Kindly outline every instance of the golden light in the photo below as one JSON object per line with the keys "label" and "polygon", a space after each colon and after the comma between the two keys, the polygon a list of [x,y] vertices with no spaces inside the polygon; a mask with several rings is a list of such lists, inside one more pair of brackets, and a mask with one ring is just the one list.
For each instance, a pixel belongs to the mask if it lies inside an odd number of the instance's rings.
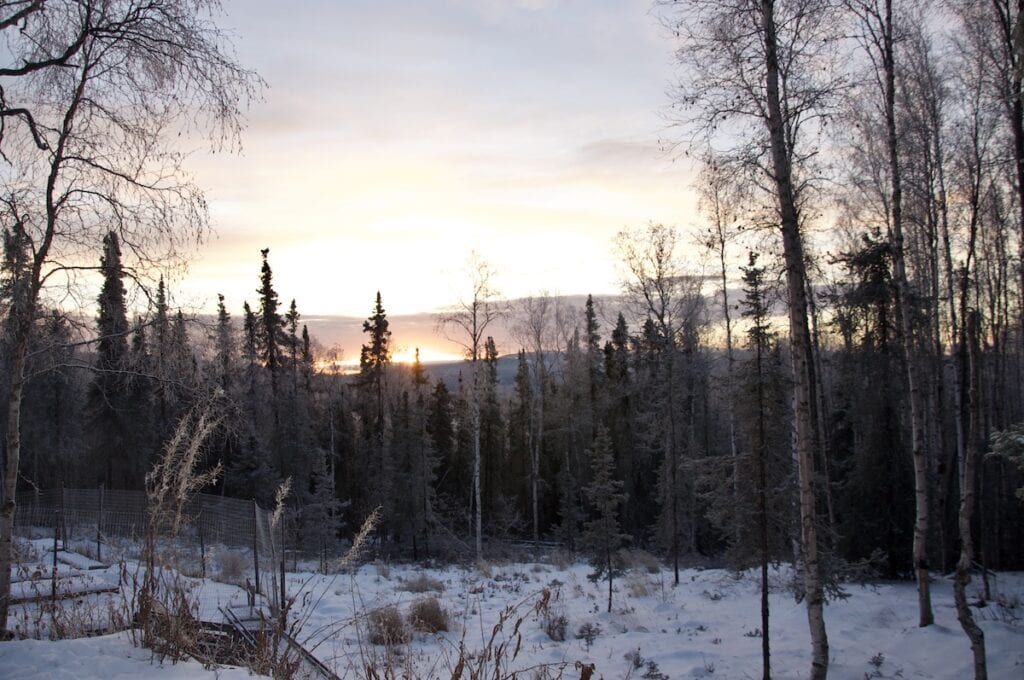
{"label": "golden light", "polygon": [[[460,355],[428,347],[420,347],[419,352],[420,362],[425,364],[430,363],[441,363],[456,362],[462,360],[464,357]],[[401,348],[392,354],[392,363],[409,364],[413,364],[415,360],[416,348]]]}
{"label": "golden light", "polygon": [[[320,372],[350,375],[359,372],[359,357],[346,357],[341,359],[325,358],[315,361],[315,369]],[[430,347],[421,347],[419,350],[421,363],[425,364],[458,362],[465,358],[462,355]],[[399,347],[392,355],[392,363],[410,365],[414,363],[416,354],[416,348]]]}

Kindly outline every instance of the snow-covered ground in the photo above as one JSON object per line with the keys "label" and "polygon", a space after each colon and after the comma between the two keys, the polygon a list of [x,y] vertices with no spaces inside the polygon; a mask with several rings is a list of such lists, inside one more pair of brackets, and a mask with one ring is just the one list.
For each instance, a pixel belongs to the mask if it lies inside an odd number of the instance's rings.
{"label": "snow-covered ground", "polygon": [[247,669],[231,668],[212,671],[195,662],[187,662],[158,664],[147,649],[134,647],[126,633],[54,642],[34,640],[23,640],[0,643],[0,678],[12,680],[135,680],[141,678],[164,680],[248,680],[252,677]]}
{"label": "snow-covered ground", "polygon": [[[757,574],[711,569],[682,571],[679,587],[672,587],[672,572],[637,569],[616,582],[612,614],[607,613],[607,582],[591,583],[585,564],[560,567],[545,563],[512,563],[471,567],[422,568],[412,565],[366,565],[349,574],[326,576],[309,572],[288,574],[287,589],[296,599],[292,615],[302,623],[297,637],[341,677],[362,678],[369,664],[379,670],[389,665],[414,677],[451,677],[463,647],[468,666],[494,669],[495,660],[478,653],[485,648],[500,652],[503,671],[525,671],[521,677],[581,677],[577,664],[595,664],[595,678],[761,678],[760,606]],[[912,582],[845,586],[850,597],[829,603],[826,612],[831,657],[829,677],[839,680],[874,678],[971,678],[972,664],[969,646],[956,619],[949,579],[935,577],[933,595],[936,624],[924,630],[917,627],[916,593]],[[153,677],[171,679],[215,677],[197,664],[153,665],[148,650],[133,648],[124,634],[59,642],[27,640],[0,643],[0,678],[104,678]],[[993,602],[974,611],[985,631],[990,679],[1024,679],[1024,573],[1002,573],[993,577]],[[787,591],[788,570],[774,571],[771,598],[771,637],[773,678],[805,678],[810,664],[806,609]],[[433,596],[450,615],[449,632],[413,633],[408,643],[387,647],[369,642],[369,612],[393,604],[406,618],[414,601]],[[200,602],[225,604],[238,599],[238,589],[208,581],[196,581]],[[248,677],[246,670],[220,669],[220,678]],[[547,629],[565,628],[565,640],[552,640]],[[977,581],[971,585],[972,595],[981,592]]]}

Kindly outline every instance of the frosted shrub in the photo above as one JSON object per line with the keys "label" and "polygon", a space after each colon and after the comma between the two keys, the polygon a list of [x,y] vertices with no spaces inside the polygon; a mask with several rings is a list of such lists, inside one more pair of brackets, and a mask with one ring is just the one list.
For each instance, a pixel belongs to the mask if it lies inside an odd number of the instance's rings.
{"label": "frosted shrub", "polygon": [[225,550],[218,555],[218,577],[220,581],[240,586],[244,584],[246,575],[252,566],[251,561],[247,556],[240,552]]}
{"label": "frosted shrub", "polygon": [[628,591],[631,596],[636,598],[647,597],[651,595],[653,591],[652,583],[650,582],[649,578],[643,575],[631,572],[625,580],[625,584]]}
{"label": "frosted shrub", "polygon": [[449,630],[448,615],[435,597],[425,597],[414,602],[409,611],[409,621],[416,630],[428,633],[435,633]]}
{"label": "frosted shrub", "polygon": [[408,634],[400,611],[395,606],[387,606],[370,612],[368,616],[369,640],[374,645],[387,645],[402,644],[408,641]]}
{"label": "frosted shrub", "polygon": [[661,564],[659,559],[649,552],[639,549],[632,549],[634,550],[623,551],[621,556],[623,561],[629,569],[648,573],[649,574],[657,574],[661,572]]}
{"label": "frosted shrub", "polygon": [[581,625],[578,629],[575,637],[584,641],[588,651],[601,632],[601,628],[599,625],[588,622]]}
{"label": "frosted shrub", "polygon": [[440,581],[425,574],[420,574],[416,576],[401,582],[400,589],[411,593],[442,592],[444,589],[444,584]]}

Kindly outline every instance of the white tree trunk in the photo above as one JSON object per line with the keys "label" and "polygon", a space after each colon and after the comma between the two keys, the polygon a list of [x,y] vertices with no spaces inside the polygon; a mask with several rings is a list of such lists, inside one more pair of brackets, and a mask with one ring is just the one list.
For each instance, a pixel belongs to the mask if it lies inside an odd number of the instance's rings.
{"label": "white tree trunk", "polygon": [[812,646],[811,680],[825,680],[828,668],[828,643],[823,612],[824,600],[817,546],[816,497],[814,486],[814,456],[817,440],[814,410],[815,400],[815,378],[809,322],[804,256],[790,154],[781,102],[779,60],[773,0],[762,0],[761,15],[765,49],[766,116],[772,159],[772,173],[780,212],[789,299],[789,313],[794,386],[795,430],[798,465],[798,480],[805,590],[809,628]]}

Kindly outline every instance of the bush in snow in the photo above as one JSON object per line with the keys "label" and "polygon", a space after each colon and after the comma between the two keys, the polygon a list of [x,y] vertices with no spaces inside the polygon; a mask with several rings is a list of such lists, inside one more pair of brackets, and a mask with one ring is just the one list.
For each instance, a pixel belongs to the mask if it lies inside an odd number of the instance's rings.
{"label": "bush in snow", "polygon": [[368,616],[369,640],[374,645],[387,645],[402,644],[408,641],[408,633],[400,611],[395,606],[388,606],[371,611]]}
{"label": "bush in snow", "polygon": [[421,632],[432,633],[440,632],[449,630],[448,614],[440,605],[436,597],[425,597],[414,602],[411,606],[409,612],[409,621],[413,628]]}
{"label": "bush in snow", "polygon": [[251,561],[247,556],[240,552],[225,550],[218,554],[218,572],[220,581],[236,585],[243,585],[245,581],[246,575],[252,566]]}
{"label": "bush in snow", "polygon": [[419,575],[401,582],[400,589],[411,593],[442,592],[444,589],[444,584],[440,581],[425,574],[419,574]]}

